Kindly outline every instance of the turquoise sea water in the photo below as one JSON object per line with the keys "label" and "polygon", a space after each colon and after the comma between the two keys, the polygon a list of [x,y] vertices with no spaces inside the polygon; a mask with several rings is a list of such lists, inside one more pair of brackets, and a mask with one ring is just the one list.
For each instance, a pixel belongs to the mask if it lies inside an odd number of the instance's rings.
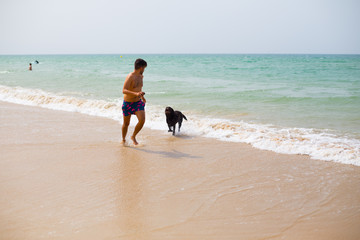
{"label": "turquoise sea water", "polygon": [[[169,105],[199,119],[222,119],[235,123],[257,124],[275,127],[280,131],[286,129],[314,129],[319,133],[333,134],[337,137],[354,140],[360,140],[360,55],[122,55],[54,55],[42,56],[0,56],[0,86],[5,87],[30,89],[39,89],[56,95],[74,97],[80,99],[100,100],[120,103],[122,96],[121,91],[125,77],[133,68],[133,63],[137,57],[143,58],[149,63],[144,75],[144,88],[149,106],[147,114],[162,115],[162,109]],[[33,72],[28,71],[28,63],[38,60],[41,64],[33,64]],[[228,128],[236,131],[233,126]]]}

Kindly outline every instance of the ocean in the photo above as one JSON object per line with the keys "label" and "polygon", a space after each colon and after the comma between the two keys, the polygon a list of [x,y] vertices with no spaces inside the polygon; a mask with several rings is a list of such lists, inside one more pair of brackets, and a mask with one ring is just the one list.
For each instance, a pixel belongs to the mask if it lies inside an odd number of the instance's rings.
{"label": "ocean", "polygon": [[[185,113],[189,121],[183,123],[181,134],[192,137],[202,136],[227,141],[248,143],[257,148],[281,153],[310,155],[314,159],[333,161],[348,164],[360,165],[360,55],[251,55],[246,54],[222,55],[167,54],[163,55],[119,55],[56,55],[0,56],[0,100],[10,102],[106,117],[121,122],[122,86],[127,74],[133,70],[133,64],[136,58],[143,58],[149,63],[144,75],[144,90],[147,101],[146,112],[146,127],[167,132],[164,112],[165,106],[170,106]],[[28,70],[29,62],[33,63],[33,71]]]}

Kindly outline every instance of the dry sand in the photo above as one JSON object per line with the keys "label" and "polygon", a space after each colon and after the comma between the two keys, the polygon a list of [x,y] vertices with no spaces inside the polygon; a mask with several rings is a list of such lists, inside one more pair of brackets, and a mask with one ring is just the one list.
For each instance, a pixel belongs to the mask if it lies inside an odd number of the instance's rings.
{"label": "dry sand", "polygon": [[143,129],[138,139],[142,144],[138,147],[124,147],[120,144],[121,124],[111,120],[74,113],[50,110],[0,102],[0,197],[0,239],[180,239],[217,239],[360,239],[360,167],[311,159],[307,156],[279,154],[255,149],[246,144],[221,142],[216,140],[183,136],[174,137],[166,133],[166,123],[162,132]]}

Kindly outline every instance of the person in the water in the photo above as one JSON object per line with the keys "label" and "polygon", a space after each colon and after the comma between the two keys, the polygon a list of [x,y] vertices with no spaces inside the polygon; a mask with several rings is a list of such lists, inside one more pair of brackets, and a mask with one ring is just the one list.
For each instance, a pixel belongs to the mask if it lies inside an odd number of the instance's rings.
{"label": "person in the water", "polygon": [[29,63],[29,70],[32,71],[32,65],[33,64]]}

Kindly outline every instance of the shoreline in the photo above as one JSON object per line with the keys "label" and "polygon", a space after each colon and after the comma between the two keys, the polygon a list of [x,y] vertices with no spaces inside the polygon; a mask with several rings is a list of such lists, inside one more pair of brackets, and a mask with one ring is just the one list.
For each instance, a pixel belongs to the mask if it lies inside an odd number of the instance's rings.
{"label": "shoreline", "polygon": [[[144,129],[139,134],[140,147],[121,147],[121,124],[113,120],[71,112],[66,112],[2,102],[0,101],[1,120],[0,187],[3,196],[0,201],[0,236],[5,239],[28,239],[41,238],[68,239],[185,239],[267,239],[274,238],[297,239],[357,239],[360,235],[358,227],[360,223],[360,167],[333,162],[314,160],[304,155],[291,155],[256,149],[245,143],[224,142],[213,139],[181,135],[177,137],[163,134],[156,130]],[[134,130],[130,126],[128,136]]]}
{"label": "shoreline", "polygon": [[[283,127],[269,124],[248,122],[245,120],[236,120],[216,118],[209,116],[200,115],[190,111],[190,121],[186,122],[186,128],[183,128],[183,133],[188,136],[209,138],[229,142],[249,143],[254,147],[261,150],[268,150],[285,154],[305,154],[311,156],[311,158],[320,160],[338,162],[360,166],[360,139],[354,136],[350,136],[344,133],[340,134],[328,129],[305,128],[299,127]],[[77,112],[93,116],[103,117],[121,122],[122,116],[121,103],[115,101],[111,101],[96,99],[90,99],[71,96],[60,95],[39,89],[30,89],[19,87],[9,87],[0,85],[0,101],[25,105],[30,106],[36,106],[52,110],[60,110],[70,112]],[[156,105],[147,105],[147,110],[145,126],[152,130],[158,130],[163,129],[165,118],[163,114],[163,107]]]}

